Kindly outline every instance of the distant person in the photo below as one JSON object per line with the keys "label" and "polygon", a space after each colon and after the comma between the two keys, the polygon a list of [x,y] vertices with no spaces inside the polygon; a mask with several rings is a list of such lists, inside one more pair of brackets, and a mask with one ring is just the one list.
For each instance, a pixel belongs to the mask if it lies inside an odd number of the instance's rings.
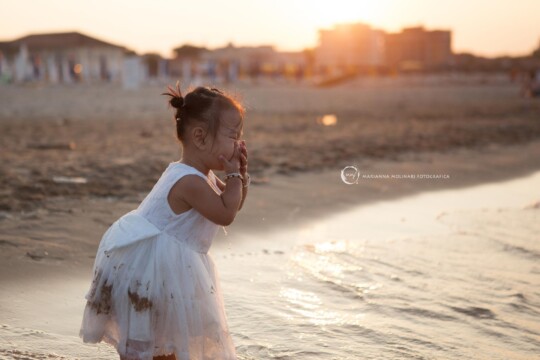
{"label": "distant person", "polygon": [[[159,359],[163,360],[214,359],[236,359],[236,352],[229,330],[217,271],[208,251],[220,226],[227,226],[233,222],[246,197],[249,184],[246,142],[240,140],[243,129],[244,110],[240,103],[216,88],[198,87],[183,97],[177,83],[176,91],[169,86],[169,104],[175,108],[176,135],[183,149],[181,160],[170,163],[150,192],[138,207],[119,218],[104,234],[99,245],[93,269],[93,281],[85,297],[87,300],[79,336],[87,343],[105,342],[113,345],[122,359]],[[224,170],[226,174],[225,184],[212,171]]]}

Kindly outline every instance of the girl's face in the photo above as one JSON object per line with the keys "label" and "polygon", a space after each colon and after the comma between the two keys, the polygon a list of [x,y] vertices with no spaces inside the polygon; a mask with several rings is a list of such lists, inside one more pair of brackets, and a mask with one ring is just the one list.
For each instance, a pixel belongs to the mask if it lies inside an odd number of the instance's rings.
{"label": "girl's face", "polygon": [[234,153],[234,143],[240,141],[243,134],[243,122],[240,114],[236,111],[225,111],[222,116],[220,127],[214,140],[212,152],[212,162],[216,164],[216,169],[223,170],[219,159],[219,155],[224,155],[227,160],[231,161]]}

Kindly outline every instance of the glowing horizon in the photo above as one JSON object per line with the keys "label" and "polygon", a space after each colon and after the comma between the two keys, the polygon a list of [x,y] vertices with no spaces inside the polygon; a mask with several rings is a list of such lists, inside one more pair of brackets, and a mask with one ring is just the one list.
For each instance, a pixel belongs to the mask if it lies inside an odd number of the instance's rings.
{"label": "glowing horizon", "polygon": [[522,55],[530,53],[539,46],[540,27],[534,14],[540,13],[540,1],[530,0],[500,0],[496,2],[485,0],[456,0],[444,3],[427,0],[380,0],[376,2],[364,0],[351,1],[343,0],[334,0],[331,7],[327,2],[316,2],[305,0],[275,0],[271,4],[249,0],[238,0],[226,3],[215,0],[204,3],[192,3],[167,0],[130,2],[123,0],[112,2],[96,0],[91,3],[76,3],[63,0],[50,0],[46,2],[6,0],[3,5],[4,14],[10,14],[0,25],[0,41],[9,41],[29,34],[71,31],[77,31],[133,50],[140,54],[154,52],[168,58],[173,48],[187,43],[212,48],[224,46],[230,42],[237,46],[273,45],[279,51],[296,51],[317,46],[319,29],[328,29],[339,23],[361,22],[388,32],[395,32],[407,27],[422,25],[428,29],[443,29],[452,31],[452,48],[455,53],[468,52],[483,56]]}

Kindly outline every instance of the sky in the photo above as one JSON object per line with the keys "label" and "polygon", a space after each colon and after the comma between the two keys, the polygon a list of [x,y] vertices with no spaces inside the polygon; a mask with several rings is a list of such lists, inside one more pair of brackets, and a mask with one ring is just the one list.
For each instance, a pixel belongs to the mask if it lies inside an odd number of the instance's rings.
{"label": "sky", "polygon": [[168,58],[172,49],[187,43],[212,48],[224,46],[231,42],[237,46],[272,45],[278,50],[295,51],[315,47],[318,42],[318,29],[329,29],[336,23],[365,22],[376,28],[392,32],[398,31],[404,27],[423,25],[428,29],[441,29],[452,30],[452,48],[454,52],[469,52],[484,56],[519,55],[531,53],[540,43],[540,0],[286,0],[191,0],[93,0],[89,1],[59,0],[0,0],[0,41],[12,40],[29,34],[70,31],[79,31],[91,36],[129,48],[139,53],[156,52]]}

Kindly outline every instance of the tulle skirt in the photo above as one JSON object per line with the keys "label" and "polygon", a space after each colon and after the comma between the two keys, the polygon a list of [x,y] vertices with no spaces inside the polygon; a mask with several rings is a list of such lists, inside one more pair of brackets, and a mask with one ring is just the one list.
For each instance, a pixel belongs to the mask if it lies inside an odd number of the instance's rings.
{"label": "tulle skirt", "polygon": [[85,343],[105,342],[113,345],[122,358],[144,360],[160,355],[175,354],[177,360],[236,359],[235,348],[229,332],[218,275],[210,254],[197,252],[168,234],[162,233],[156,237],[107,252],[99,249],[95,260],[92,283],[85,297],[87,301],[79,334]]}

